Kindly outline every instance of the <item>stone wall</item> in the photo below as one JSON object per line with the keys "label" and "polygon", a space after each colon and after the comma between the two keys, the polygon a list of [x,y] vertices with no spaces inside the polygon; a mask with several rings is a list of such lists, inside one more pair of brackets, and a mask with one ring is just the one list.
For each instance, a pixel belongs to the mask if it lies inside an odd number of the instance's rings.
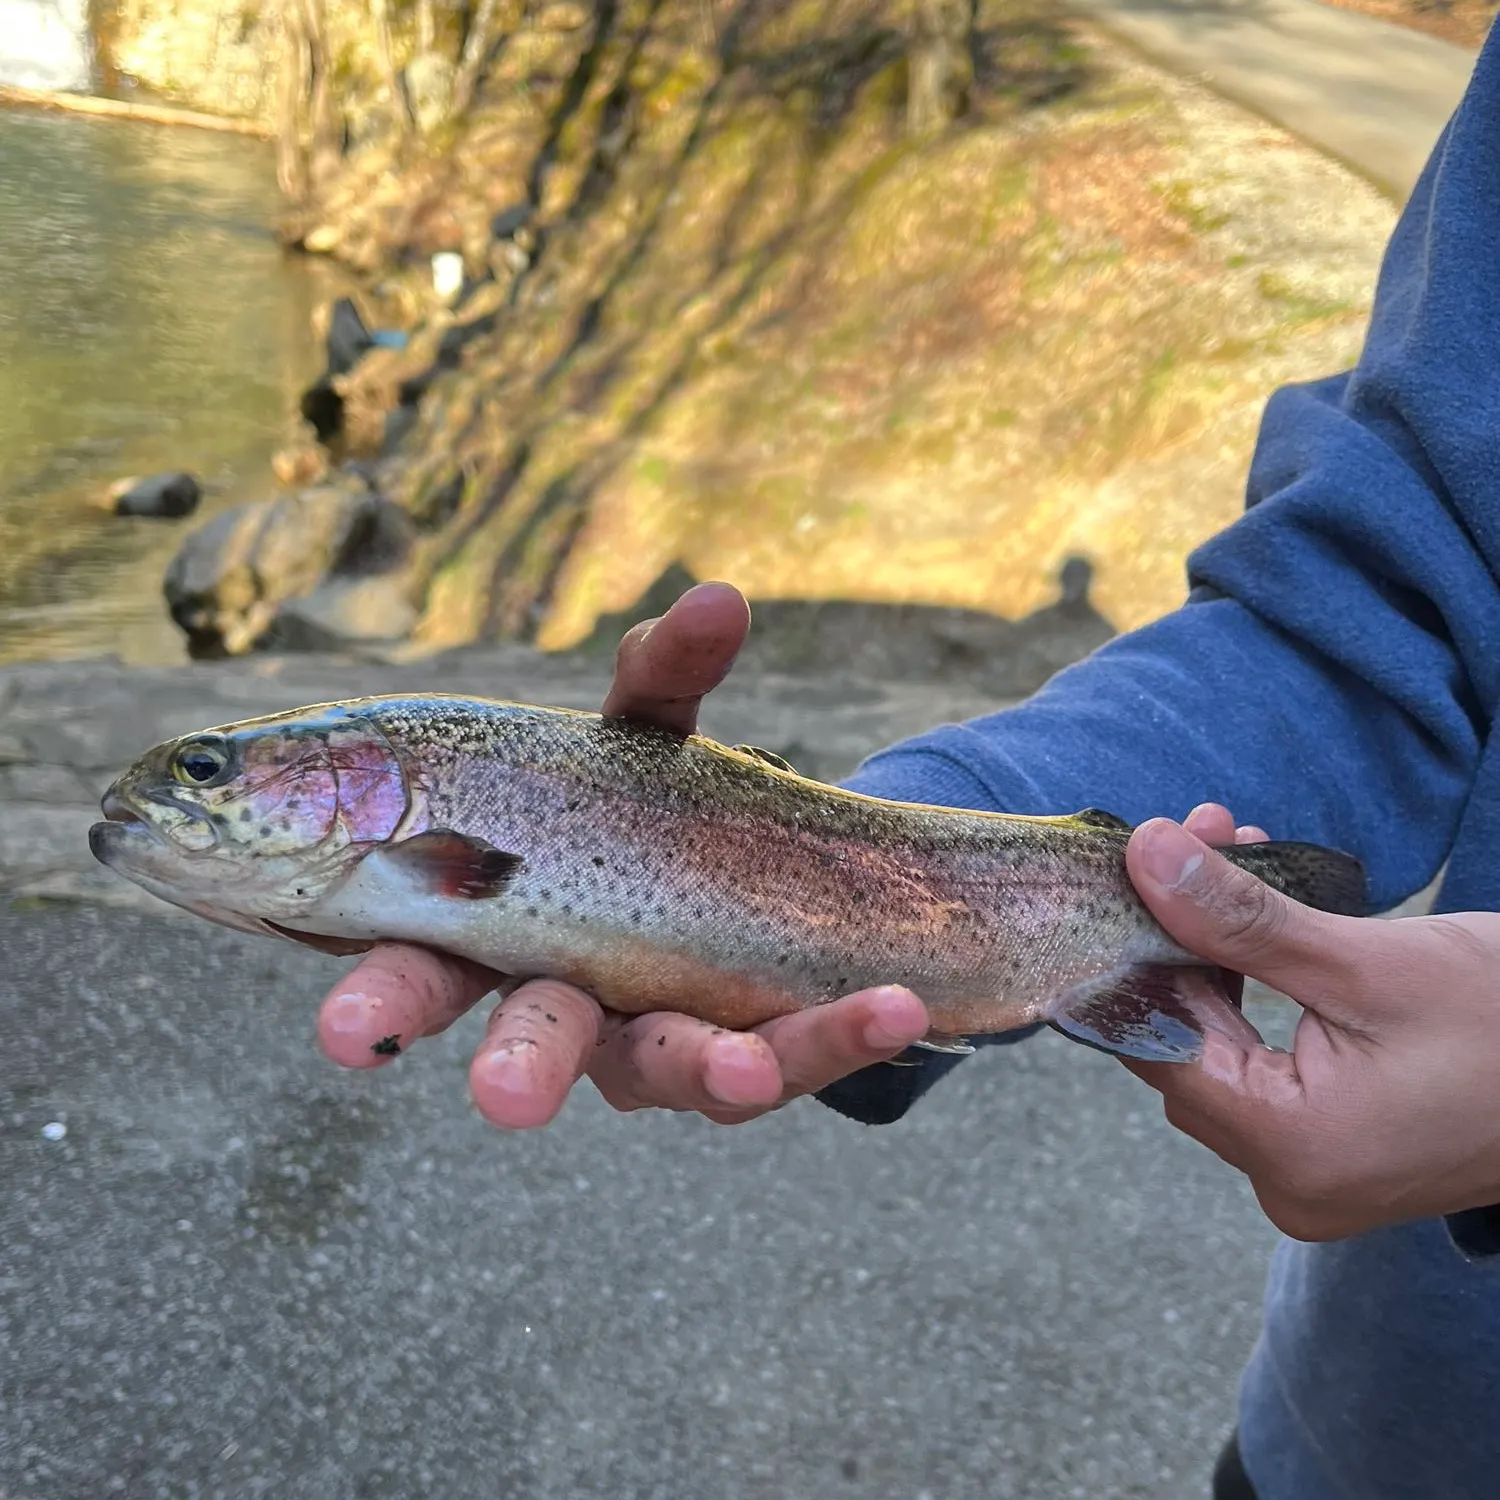
{"label": "stone wall", "polygon": [[272,108],[279,34],[276,7],[255,5],[252,0],[102,0],[99,23],[109,68],[154,94],[203,110],[243,118],[267,118]]}
{"label": "stone wall", "polygon": [[81,92],[90,89],[95,68],[89,21],[89,0],[0,0],[0,84],[33,89]]}

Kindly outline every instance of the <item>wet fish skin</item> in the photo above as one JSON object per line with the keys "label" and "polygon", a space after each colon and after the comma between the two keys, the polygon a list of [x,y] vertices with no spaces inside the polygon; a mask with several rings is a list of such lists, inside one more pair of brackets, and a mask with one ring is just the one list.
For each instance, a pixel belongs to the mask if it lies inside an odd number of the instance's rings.
{"label": "wet fish skin", "polygon": [[[1105,813],[1029,818],[880,801],[808,780],[756,753],[593,714],[434,694],[323,705],[158,745],[112,787],[91,838],[97,857],[161,897],[214,920],[354,952],[380,938],[426,943],[516,976],[547,974],[573,981],[619,1011],[676,1010],[742,1028],[876,984],[905,983],[927,1001],[934,1042],[1050,1021],[1081,1042],[1133,1056],[1178,1060],[1196,1055],[1204,1028],[1249,1031],[1225,998],[1220,975],[1174,944],[1141,903],[1124,869],[1129,827]],[[1268,843],[1225,853],[1284,893],[1333,910],[1362,911],[1363,870],[1348,856],[1306,845]],[[185,785],[180,760],[191,749],[225,759],[211,786]]]}

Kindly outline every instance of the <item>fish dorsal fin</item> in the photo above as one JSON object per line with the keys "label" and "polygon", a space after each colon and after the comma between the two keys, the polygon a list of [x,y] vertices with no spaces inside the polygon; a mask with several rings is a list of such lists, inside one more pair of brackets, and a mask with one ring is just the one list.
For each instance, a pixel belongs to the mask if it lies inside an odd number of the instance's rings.
{"label": "fish dorsal fin", "polygon": [[1203,1035],[1211,1030],[1252,1045],[1263,1045],[1261,1038],[1230,999],[1221,970],[1214,968],[1139,965],[1074,989],[1047,1016],[1053,1027],[1071,1039],[1118,1056],[1156,1062],[1192,1062],[1201,1055]]}
{"label": "fish dorsal fin", "polygon": [[784,758],[763,748],[747,744],[740,744],[733,747],[738,752],[755,758],[777,769],[793,774],[798,774],[795,768]]}
{"label": "fish dorsal fin", "polygon": [[1086,808],[1072,815],[1074,821],[1113,831],[1133,832],[1133,825],[1116,815],[1096,808]]}
{"label": "fish dorsal fin", "polygon": [[525,862],[522,856],[499,849],[479,838],[447,829],[435,829],[386,846],[380,851],[382,858],[405,877],[431,894],[466,900],[488,899],[501,895]]}

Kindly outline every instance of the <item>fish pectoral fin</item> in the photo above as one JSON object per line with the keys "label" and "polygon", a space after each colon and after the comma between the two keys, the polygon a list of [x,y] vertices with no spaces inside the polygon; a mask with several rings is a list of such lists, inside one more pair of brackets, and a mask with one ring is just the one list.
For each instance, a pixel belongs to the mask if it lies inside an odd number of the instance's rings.
{"label": "fish pectoral fin", "polygon": [[940,1031],[936,1029],[930,1029],[923,1038],[912,1043],[914,1047],[943,1054],[956,1055],[972,1055],[976,1050],[965,1037]]}
{"label": "fish pectoral fin", "polygon": [[375,857],[389,864],[398,873],[428,893],[457,899],[474,900],[488,899],[501,895],[524,863],[523,856],[498,849],[482,839],[447,829],[438,828],[380,848]]}
{"label": "fish pectoral fin", "polygon": [[1079,822],[1114,831],[1133,832],[1133,825],[1119,816],[1097,808],[1085,808],[1072,815],[1073,821]]}
{"label": "fish pectoral fin", "polygon": [[1047,1017],[1052,1026],[1071,1039],[1112,1054],[1145,1061],[1190,1062],[1201,1056],[1203,1035],[1212,1030],[1251,1045],[1263,1045],[1263,1040],[1230,999],[1221,969],[1141,964],[1074,990]]}
{"label": "fish pectoral fin", "polygon": [[793,774],[798,774],[793,766],[784,758],[763,748],[747,744],[740,744],[733,747],[736,751],[757,759],[777,769]]}

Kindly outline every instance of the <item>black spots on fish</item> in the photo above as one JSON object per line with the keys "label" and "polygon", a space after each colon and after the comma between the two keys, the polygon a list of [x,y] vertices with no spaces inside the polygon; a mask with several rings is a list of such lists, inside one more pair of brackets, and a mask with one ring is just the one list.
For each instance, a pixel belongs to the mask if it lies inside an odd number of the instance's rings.
{"label": "black spots on fish", "polygon": [[868,898],[867,893],[862,889],[856,886],[849,889],[848,896],[851,904],[858,905],[863,904]]}
{"label": "black spots on fish", "polygon": [[267,824],[262,824],[258,830],[259,836],[264,839],[269,839],[273,831],[271,826]]}
{"label": "black spots on fish", "polygon": [[593,865],[597,868],[603,868],[606,862],[603,856],[599,855],[595,855],[592,859]]}
{"label": "black spots on fish", "polygon": [[238,816],[239,823],[247,823],[253,819],[253,809],[246,807],[241,810]]}
{"label": "black spots on fish", "polygon": [[844,1479],[854,1482],[860,1478],[860,1464],[858,1458],[853,1456],[847,1456],[840,1462],[840,1471]]}
{"label": "black spots on fish", "polygon": [[373,1055],[384,1057],[398,1055],[401,1051],[399,1034],[393,1034],[382,1038],[371,1045],[370,1049]]}
{"label": "black spots on fish", "polygon": [[790,954],[783,952],[777,956],[776,962],[778,967],[785,967],[790,961]]}
{"label": "black spots on fish", "polygon": [[638,909],[633,909],[630,915],[631,926],[640,927],[642,922],[643,916],[642,912]]}
{"label": "black spots on fish", "polygon": [[526,908],[526,914],[528,918],[535,919],[539,916],[539,909],[536,905],[531,905]]}
{"label": "black spots on fish", "polygon": [[387,847],[383,855],[433,894],[470,901],[500,896],[525,863],[520,855],[495,848],[482,839],[441,828],[417,835]]}

